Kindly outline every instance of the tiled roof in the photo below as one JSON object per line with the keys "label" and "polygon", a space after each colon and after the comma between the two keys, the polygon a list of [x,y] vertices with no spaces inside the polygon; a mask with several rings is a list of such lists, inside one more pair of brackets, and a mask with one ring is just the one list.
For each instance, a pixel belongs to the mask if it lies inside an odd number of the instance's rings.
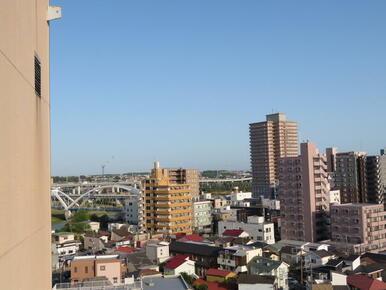
{"label": "tiled roof", "polygon": [[222,235],[225,236],[238,237],[245,231],[243,230],[238,230],[236,229],[232,230],[228,229],[230,230],[225,230]]}
{"label": "tiled roof", "polygon": [[117,251],[127,253],[131,253],[136,251],[136,249],[134,248],[123,246],[121,247],[119,247],[115,250]]}
{"label": "tiled roof", "polygon": [[204,284],[208,286],[208,290],[227,290],[227,288],[219,285],[221,284],[214,282],[208,282],[202,279],[198,279],[193,283],[193,287],[194,286],[198,284]]}
{"label": "tiled roof", "polygon": [[172,242],[170,245],[170,252],[175,253],[192,255],[203,256],[217,257],[219,251],[223,249],[222,248],[208,245],[192,243],[184,242],[180,242],[176,241],[178,242]]}
{"label": "tiled roof", "polygon": [[167,262],[167,263],[164,267],[168,269],[175,269],[181,265],[186,262],[189,257],[188,255],[176,255]]}
{"label": "tiled roof", "polygon": [[237,280],[237,283],[240,284],[271,284],[271,285],[275,283],[275,279],[277,279],[273,276],[263,275],[256,275],[244,274],[240,274]]}
{"label": "tiled roof", "polygon": [[385,290],[386,288],[386,283],[378,280],[376,280],[364,275],[349,275],[347,278],[347,282],[349,285],[362,290]]}
{"label": "tiled roof", "polygon": [[200,242],[204,241],[204,238],[200,236],[195,234],[190,234],[192,235],[187,235],[178,240],[179,241],[183,242],[184,241],[193,241]]}
{"label": "tiled roof", "polygon": [[141,269],[139,272],[139,276],[142,277],[147,276],[158,275],[162,275],[162,273],[151,269]]}
{"label": "tiled roof", "polygon": [[215,269],[211,268],[207,270],[206,275],[214,276],[225,277],[231,273],[232,273],[231,271]]}

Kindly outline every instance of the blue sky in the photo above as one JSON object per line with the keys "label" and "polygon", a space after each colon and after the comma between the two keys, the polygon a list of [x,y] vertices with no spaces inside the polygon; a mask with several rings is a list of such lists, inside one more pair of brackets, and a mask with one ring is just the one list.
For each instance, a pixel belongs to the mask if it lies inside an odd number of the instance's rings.
{"label": "blue sky", "polygon": [[52,131],[52,175],[71,175],[101,173],[100,165],[107,162],[106,173],[113,173],[148,170],[154,160],[159,160],[162,167],[176,166],[206,169],[249,169],[249,148],[248,123],[264,120],[267,113],[280,111],[287,113],[289,119],[299,122],[300,141],[307,139],[317,143],[320,149],[334,145],[341,151],[366,151],[374,155],[382,147],[386,147],[386,1],[327,0],[321,1],[201,0],[52,0],[51,5],[62,6],[62,19],[51,22],[51,89]]}

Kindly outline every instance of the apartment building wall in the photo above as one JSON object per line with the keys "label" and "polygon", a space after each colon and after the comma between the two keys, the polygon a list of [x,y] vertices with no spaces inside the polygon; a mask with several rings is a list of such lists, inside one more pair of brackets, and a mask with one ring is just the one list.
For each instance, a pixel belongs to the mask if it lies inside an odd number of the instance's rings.
{"label": "apartment building wall", "polygon": [[[162,170],[162,174],[168,177],[171,184],[189,184],[190,186],[191,193],[193,201],[194,200],[199,200],[200,187],[199,183],[200,177],[200,171],[197,169],[172,168],[171,168],[163,168]],[[154,168],[153,170],[152,174],[153,172],[154,174]]]}
{"label": "apartment building wall", "polygon": [[143,185],[145,197],[145,213],[146,227],[148,232],[163,234],[173,234],[181,232],[188,233],[192,233],[193,225],[193,217],[192,198],[189,184],[181,184],[171,183],[168,176],[164,174],[165,171],[159,167],[159,163],[155,162],[154,168],[150,177],[145,180]]}
{"label": "apartment building wall", "polygon": [[367,156],[366,161],[367,190],[367,197],[366,202],[373,203],[384,204],[386,191],[386,155],[381,156]]}
{"label": "apartment building wall", "polygon": [[340,190],[341,194],[341,203],[360,203],[367,202],[367,193],[366,160],[366,156],[364,152],[345,152],[341,153],[336,153],[335,157],[336,163],[336,170],[334,173],[334,189]]}
{"label": "apartment building wall", "polygon": [[252,179],[253,194],[256,197],[262,194],[269,196],[270,186],[275,185],[278,179],[278,159],[282,157],[296,157],[298,154],[298,143],[297,124],[298,123],[286,120],[286,115],[281,113],[268,115],[266,117],[266,121],[264,122],[253,123],[249,125],[250,139],[250,151],[252,174],[253,181]]}
{"label": "apartment building wall", "polygon": [[360,245],[360,252],[371,251],[375,252],[384,251],[386,248],[386,222],[385,218],[386,212],[385,212],[382,204],[335,204],[331,206],[331,240],[335,242]]}
{"label": "apartment building wall", "polygon": [[297,157],[291,157],[281,158],[279,162],[279,179],[280,181],[279,192],[281,211],[281,239],[297,240],[313,242],[329,238],[328,226],[326,228],[327,218],[327,213],[329,209],[329,186],[327,170],[327,160],[325,155],[319,153],[315,143],[301,143],[301,154]]}
{"label": "apartment building wall", "polygon": [[[1,89],[0,106],[0,176],[0,227],[3,233],[0,238],[0,272],[3,278],[0,286],[4,289],[49,289],[51,285],[51,234],[50,211],[50,117],[49,106],[50,102],[49,89],[49,25],[47,21],[48,0],[23,1],[19,0],[1,0],[0,5],[0,85]],[[41,71],[41,93],[39,97],[35,91],[35,56],[39,59]],[[36,261],[39,261],[39,270],[36,269]]]}
{"label": "apartment building wall", "polygon": [[116,285],[121,283],[121,261],[117,259],[102,259],[98,260],[99,259],[95,260],[95,271],[96,277],[105,277],[109,280],[115,285]]}
{"label": "apartment building wall", "polygon": [[82,282],[84,279],[96,277],[95,270],[94,260],[92,259],[86,259],[78,260],[74,259],[71,263],[71,269],[70,267],[71,273],[71,282],[75,283],[78,282]]}
{"label": "apartment building wall", "polygon": [[210,233],[211,232],[212,224],[212,212],[213,208],[212,203],[211,201],[201,201],[197,202],[194,202],[193,204],[194,226],[195,230],[199,232],[206,233]]}

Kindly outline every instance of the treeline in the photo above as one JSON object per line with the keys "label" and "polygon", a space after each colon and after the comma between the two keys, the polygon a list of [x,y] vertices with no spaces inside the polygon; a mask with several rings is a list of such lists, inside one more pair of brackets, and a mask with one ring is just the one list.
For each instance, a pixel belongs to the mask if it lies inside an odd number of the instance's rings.
{"label": "treeline", "polygon": [[252,186],[250,182],[246,182],[239,181],[237,182],[229,183],[231,182],[222,183],[210,183],[206,184],[204,183],[200,184],[200,190],[204,192],[216,193],[230,193],[234,187],[239,187],[239,190],[245,192],[249,192],[252,190]]}

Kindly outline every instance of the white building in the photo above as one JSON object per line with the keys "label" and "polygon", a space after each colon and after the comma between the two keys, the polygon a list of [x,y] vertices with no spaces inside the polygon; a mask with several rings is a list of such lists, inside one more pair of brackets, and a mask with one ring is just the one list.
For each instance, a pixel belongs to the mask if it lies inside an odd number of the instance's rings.
{"label": "white building", "polygon": [[264,198],[263,195],[261,199],[262,205],[265,209],[266,208],[273,210],[280,210],[280,200],[274,199],[270,199]]}
{"label": "white building", "polygon": [[100,229],[100,224],[99,222],[95,222],[91,221],[86,223],[90,226],[91,231],[98,232]]}
{"label": "white building", "polygon": [[242,200],[246,199],[252,198],[252,193],[250,192],[242,192],[235,191],[237,192],[232,192],[231,196],[230,194],[231,200],[231,202],[244,201]]}
{"label": "white building", "polygon": [[227,247],[220,251],[218,255],[217,262],[219,265],[219,269],[231,271],[237,273],[246,273],[248,270],[248,264],[254,257],[258,256],[262,256],[262,248],[256,248],[245,246],[239,245],[237,246]]}
{"label": "white building", "polygon": [[329,195],[328,193],[329,203],[334,203],[339,204],[341,203],[340,196],[340,190],[330,190]]}
{"label": "white building", "polygon": [[212,224],[212,211],[213,207],[211,201],[199,201],[193,203],[193,204],[194,226],[195,230],[202,233],[209,233],[211,232]]}
{"label": "white building", "polygon": [[265,222],[264,217],[254,216],[250,216],[247,223],[240,222],[234,221],[218,221],[218,235],[221,236],[225,230],[232,229],[242,229],[247,232],[252,239],[270,244],[275,244],[274,229],[274,224],[269,222]]}
{"label": "white building", "polygon": [[188,274],[189,275],[195,274],[195,262],[191,260],[190,260],[188,255],[176,255],[168,261],[166,265],[164,267],[164,274],[167,275],[178,275],[184,272]]}
{"label": "white building", "polygon": [[75,240],[75,237],[73,233],[65,232],[61,232],[63,233],[55,233],[53,236],[53,240],[55,244],[56,247],[56,251],[60,260],[66,257],[72,256],[76,254],[79,249],[79,247],[81,244],[79,241]]}
{"label": "white building", "polygon": [[146,254],[149,259],[153,262],[157,264],[161,263],[165,261],[170,258],[169,249],[169,243],[165,242],[159,242],[161,243],[156,243],[152,244],[152,243],[146,245]]}
{"label": "white building", "polygon": [[144,212],[143,199],[141,194],[136,195],[132,194],[125,199],[124,204],[124,210],[125,220],[128,224],[137,225],[139,229],[140,233],[144,227]]}

